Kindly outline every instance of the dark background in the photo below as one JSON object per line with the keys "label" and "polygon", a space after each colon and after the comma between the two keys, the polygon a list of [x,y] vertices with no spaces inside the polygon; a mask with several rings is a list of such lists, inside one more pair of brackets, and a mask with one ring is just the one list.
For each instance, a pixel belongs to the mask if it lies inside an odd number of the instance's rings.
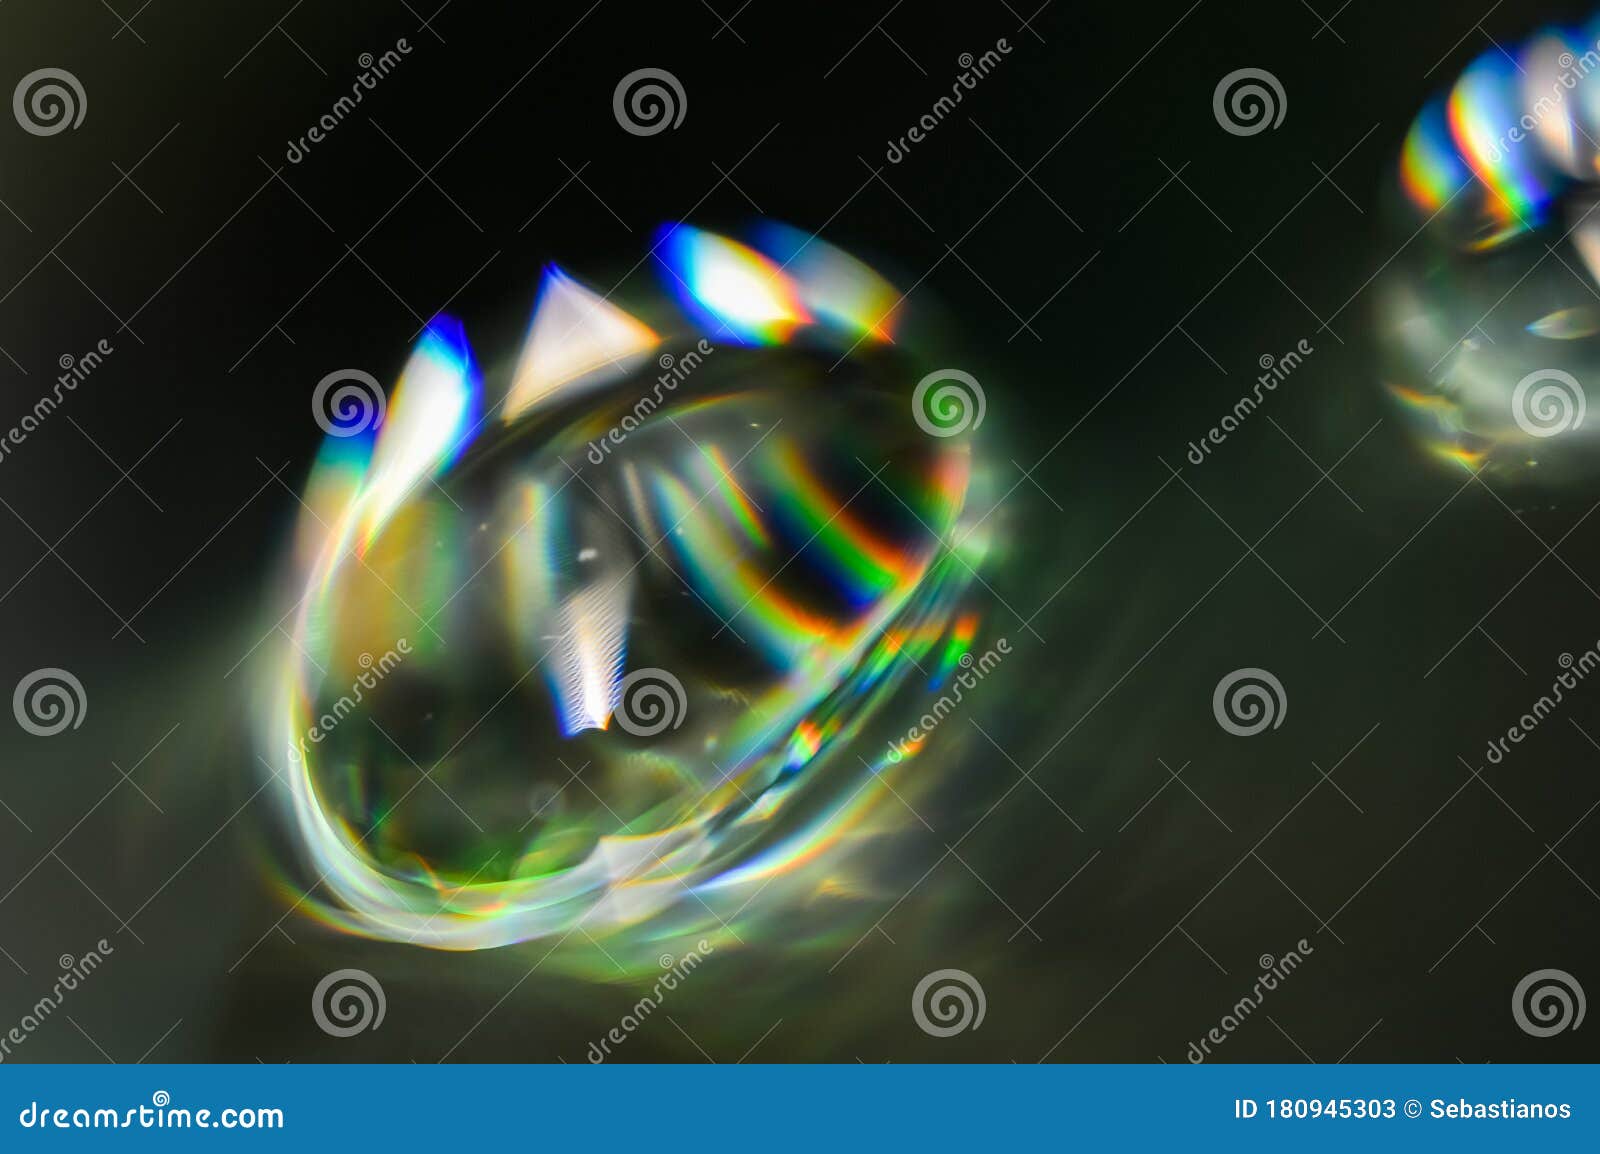
{"label": "dark background", "polygon": [[[772,941],[718,957],[621,1049],[625,1060],[1177,1060],[1253,986],[1258,958],[1309,940],[1315,953],[1217,1053],[1219,1060],[1593,1060],[1595,1028],[1531,1039],[1512,1021],[1511,990],[1526,972],[1558,966],[1598,989],[1600,691],[1587,685],[1499,767],[1482,752],[1600,632],[1600,519],[1581,521],[1600,492],[1493,490],[1422,455],[1380,389],[1371,279],[1412,231],[1389,207],[1397,146],[1416,108],[1478,53],[1581,7],[1369,2],[1282,3],[870,5],[676,4],[230,3],[11,0],[0,8],[0,79],[49,65],[72,70],[89,94],[83,126],[45,139],[0,123],[0,427],[10,427],[50,386],[58,359],[108,338],[116,352],[0,469],[0,686],[44,665],[73,669],[89,693],[83,728],[48,740],[0,728],[0,1028],[21,1016],[53,982],[57,956],[109,939],[115,957],[13,1060],[579,1060],[639,994],[538,971],[541,944],[465,956],[337,937],[285,911],[264,866],[275,836],[250,722],[279,589],[272,578],[319,435],[307,403],[316,380],[350,364],[392,381],[421,322],[448,303],[487,364],[512,349],[541,264],[553,260],[600,284],[636,263],[665,219],[728,227],[761,213],[824,233],[948,316],[951,355],[986,384],[984,448],[1001,481],[987,630],[1011,637],[1017,653],[982,695],[983,740],[970,735],[902,870],[918,886],[874,904],[849,956],[795,953]],[[323,1036],[306,1006],[318,977],[343,965],[379,974],[390,999],[383,1029],[346,1041]],[[1247,64],[1276,73],[1289,95],[1283,126],[1245,139],[1221,132],[1210,110],[1216,80]],[[610,107],[618,78],[647,64],[673,71],[689,95],[683,126],[647,139],[621,132]],[[908,1013],[912,986],[940,966],[972,971],[989,998],[981,1030],[927,1038]],[[1247,741],[1216,726],[1211,688],[1241,665],[1272,669],[1288,691],[1284,725]],[[1183,457],[1274,355],[1304,338],[1316,351],[1257,416],[1198,468]],[[1015,51],[900,165],[883,154],[954,82],[961,53],[981,54],[1004,36]],[[287,165],[285,148],[401,36],[414,51],[305,161]]]}

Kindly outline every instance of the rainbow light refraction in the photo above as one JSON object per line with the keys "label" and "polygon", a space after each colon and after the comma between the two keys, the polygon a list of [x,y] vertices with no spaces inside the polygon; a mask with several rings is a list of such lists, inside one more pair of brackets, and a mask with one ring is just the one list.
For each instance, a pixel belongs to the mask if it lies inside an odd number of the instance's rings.
{"label": "rainbow light refraction", "polygon": [[1401,180],[1406,193],[1419,208],[1430,213],[1440,211],[1473,177],[1472,170],[1460,156],[1451,138],[1449,122],[1444,100],[1436,100],[1429,103],[1414,121],[1404,141],[1401,162]]}
{"label": "rainbow light refraction", "polygon": [[1517,65],[1496,51],[1480,57],[1461,75],[1448,99],[1447,110],[1453,140],[1464,161],[1489,192],[1489,208],[1503,223],[1530,226],[1538,221],[1550,198],[1550,189],[1539,173],[1540,159],[1537,147],[1520,148],[1510,135],[1521,114]]}
{"label": "rainbow light refraction", "polygon": [[1454,81],[1419,111],[1401,145],[1397,180],[1407,208],[1391,254],[1375,275],[1383,354],[1382,383],[1430,456],[1475,476],[1486,469],[1501,478],[1548,487],[1576,481],[1592,472],[1598,424],[1585,414],[1598,366],[1592,340],[1600,331],[1600,311],[1593,306],[1600,282],[1600,223],[1593,215],[1600,176],[1600,24],[1600,17],[1580,27],[1545,27],[1521,43],[1498,43],[1474,57]]}
{"label": "rainbow light refraction", "polygon": [[1600,94],[1588,77],[1600,66],[1600,50],[1591,47],[1594,38],[1559,29],[1546,32],[1518,48],[1486,50],[1466,68],[1444,96],[1426,104],[1411,125],[1402,146],[1399,172],[1401,189],[1416,207],[1431,216],[1453,205],[1461,215],[1477,215],[1480,225],[1470,239],[1473,247],[1492,248],[1545,223],[1557,195],[1574,179],[1594,179],[1594,135],[1600,124]]}
{"label": "rainbow light refraction", "polygon": [[395,391],[389,414],[378,435],[362,498],[364,541],[369,545],[390,515],[405,501],[413,486],[427,476],[446,468],[457,458],[473,435],[481,404],[481,385],[461,323],[441,316],[430,322],[405,368]]}
{"label": "rainbow light refraction", "polygon": [[685,304],[701,313],[717,332],[746,343],[775,344],[784,342],[797,327],[810,323],[811,317],[800,300],[797,284],[778,264],[747,245],[685,225],[666,226],[656,246]]}

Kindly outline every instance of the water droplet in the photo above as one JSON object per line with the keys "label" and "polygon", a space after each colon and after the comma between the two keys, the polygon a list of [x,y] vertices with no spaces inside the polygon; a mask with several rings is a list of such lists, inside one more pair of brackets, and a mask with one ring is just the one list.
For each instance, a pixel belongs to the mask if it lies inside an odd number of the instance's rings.
{"label": "water droplet", "polygon": [[[816,239],[801,247],[785,232],[775,256],[684,227],[666,247],[688,299],[642,319],[565,272],[550,270],[509,385],[484,390],[462,326],[436,320],[410,362],[375,439],[324,451],[309,489],[340,496],[316,515],[327,528],[305,583],[273,733],[309,755],[285,776],[303,845],[334,897],[309,902],[331,921],[362,933],[451,948],[476,948],[571,932],[620,933],[646,919],[702,930],[761,915],[768,881],[805,870],[862,819],[885,746],[916,719],[896,712],[927,660],[959,628],[968,645],[977,623],[961,606],[987,537],[966,523],[977,470],[971,438],[930,436],[916,422],[909,398],[926,369],[887,337],[899,298],[861,264]],[[354,662],[381,653],[365,678]]]}

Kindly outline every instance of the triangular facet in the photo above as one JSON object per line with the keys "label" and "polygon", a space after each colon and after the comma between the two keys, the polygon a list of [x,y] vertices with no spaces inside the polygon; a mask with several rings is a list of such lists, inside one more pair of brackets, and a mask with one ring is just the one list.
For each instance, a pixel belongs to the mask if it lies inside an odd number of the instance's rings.
{"label": "triangular facet", "polygon": [[613,379],[631,370],[637,359],[659,344],[659,338],[648,326],[580,284],[558,268],[550,266],[542,284],[529,332],[505,405],[504,420],[513,421],[556,392],[581,380],[590,385]]}

